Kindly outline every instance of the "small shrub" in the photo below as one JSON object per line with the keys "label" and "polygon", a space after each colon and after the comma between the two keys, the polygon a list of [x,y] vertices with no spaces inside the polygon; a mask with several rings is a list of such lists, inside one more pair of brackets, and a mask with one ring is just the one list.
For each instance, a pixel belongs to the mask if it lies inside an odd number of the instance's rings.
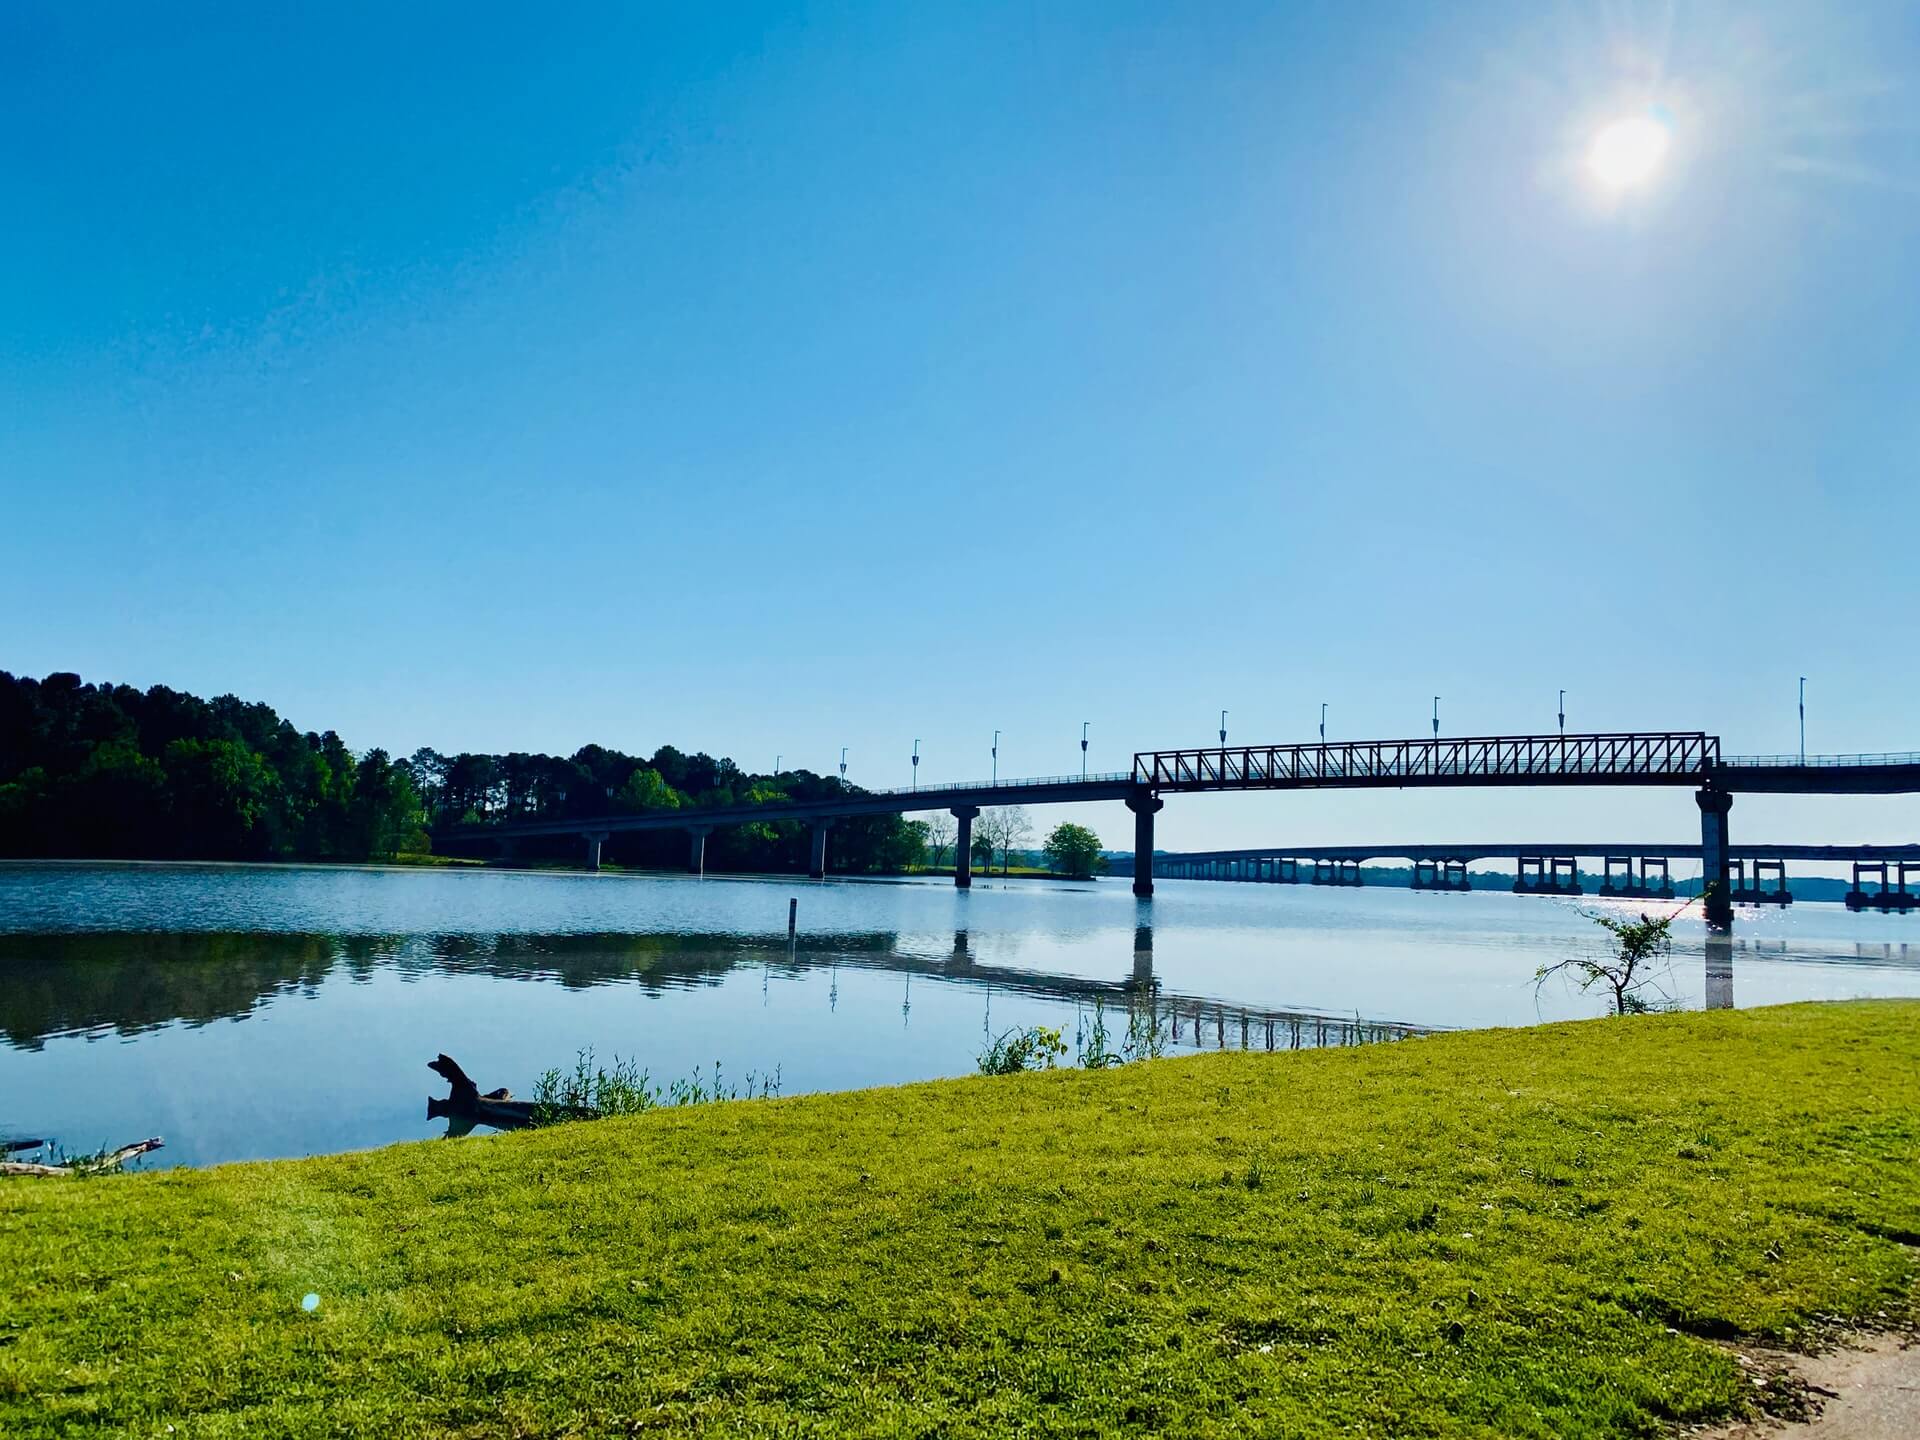
{"label": "small shrub", "polygon": [[981,1073],[995,1075],[1054,1068],[1057,1059],[1068,1052],[1059,1027],[1034,1026],[1010,1029],[995,1037],[977,1061]]}
{"label": "small shrub", "polygon": [[1654,983],[1650,971],[1670,956],[1672,948],[1671,925],[1679,910],[1658,918],[1642,914],[1636,921],[1594,912],[1581,912],[1612,935],[1616,954],[1600,960],[1582,954],[1537,969],[1536,988],[1555,975],[1572,975],[1583,992],[1603,983],[1612,995],[1616,1015],[1646,1013],[1656,1008],[1656,1003],[1643,992]]}

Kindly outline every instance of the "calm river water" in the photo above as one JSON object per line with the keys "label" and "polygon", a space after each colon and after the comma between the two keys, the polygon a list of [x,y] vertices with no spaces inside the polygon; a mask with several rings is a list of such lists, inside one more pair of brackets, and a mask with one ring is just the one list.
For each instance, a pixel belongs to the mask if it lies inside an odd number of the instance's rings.
{"label": "calm river water", "polygon": [[[730,1082],[778,1068],[784,1094],[969,1073],[989,1037],[1015,1025],[1085,1026],[1098,1004],[1112,1023],[1148,995],[1183,1049],[1344,1042],[1386,1023],[1426,1027],[1506,1025],[1602,1013],[1603,1001],[1554,984],[1536,994],[1535,968],[1598,942],[1575,902],[1484,892],[1460,895],[1167,880],[1145,905],[1119,879],[1081,885],[983,881],[968,895],[943,882],[668,877],[323,867],[0,864],[0,1135],[53,1137],[73,1151],[163,1134],[159,1163],[188,1164],[342,1150],[437,1134],[424,1101],[445,1089],[424,1067],[437,1051],[452,1053],[485,1088],[503,1084],[525,1097],[543,1068],[570,1065],[577,1049],[638,1059],[660,1084],[719,1064]],[[1920,917],[1852,915],[1835,905],[1801,903],[1784,912],[1742,910],[1733,944],[1709,948],[1699,923],[1685,918],[1666,988],[1681,1006],[1920,993]],[[787,938],[788,898],[799,898],[797,936]]]}

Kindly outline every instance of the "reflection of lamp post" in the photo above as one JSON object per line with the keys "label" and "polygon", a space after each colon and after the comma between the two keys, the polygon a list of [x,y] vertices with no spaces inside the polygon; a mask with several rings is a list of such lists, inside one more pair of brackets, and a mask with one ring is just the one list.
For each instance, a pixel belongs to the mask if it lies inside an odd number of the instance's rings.
{"label": "reflection of lamp post", "polygon": [[1441,697],[1435,696],[1433,699],[1433,714],[1432,719],[1433,737],[1437,742],[1438,732],[1438,705]]}
{"label": "reflection of lamp post", "polygon": [[917,790],[917,769],[920,759],[918,752],[918,747],[921,742],[917,737],[913,742],[912,764],[913,768],[913,789]]}
{"label": "reflection of lamp post", "polygon": [[1566,691],[1562,688],[1559,692],[1559,709],[1558,718],[1560,735],[1564,738],[1565,728],[1565,720],[1564,703]]}
{"label": "reflection of lamp post", "polygon": [[1087,777],[1087,771],[1088,733],[1090,722],[1083,721],[1083,734],[1080,743],[1083,758],[1082,771],[1083,780]]}
{"label": "reflection of lamp post", "polygon": [[1225,747],[1227,739],[1226,720],[1228,711],[1224,709],[1221,712],[1219,735],[1220,746]]}
{"label": "reflection of lamp post", "polygon": [[846,779],[847,765],[846,758],[848,751],[848,747],[842,747],[839,771],[843,792],[846,787]]}
{"label": "reflection of lamp post", "polygon": [[992,782],[997,785],[997,764],[998,742],[1001,732],[996,729],[993,733],[992,760]]}
{"label": "reflection of lamp post", "polygon": [[1324,747],[1326,740],[1326,720],[1328,709],[1327,702],[1322,702],[1319,731],[1320,741]]}
{"label": "reflection of lamp post", "polygon": [[1800,736],[1799,755],[1800,763],[1804,766],[1806,757],[1805,734],[1805,705],[1804,700],[1806,677],[1799,677],[1799,724]]}

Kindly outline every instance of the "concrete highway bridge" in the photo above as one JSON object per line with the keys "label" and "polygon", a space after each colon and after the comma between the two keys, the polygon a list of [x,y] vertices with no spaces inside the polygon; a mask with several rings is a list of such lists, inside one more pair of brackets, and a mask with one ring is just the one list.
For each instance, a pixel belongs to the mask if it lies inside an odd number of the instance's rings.
{"label": "concrete highway bridge", "polygon": [[[1673,861],[1705,861],[1705,846],[1685,843],[1582,842],[1557,841],[1472,843],[1299,846],[1155,854],[1152,869],[1161,878],[1343,886],[1361,885],[1360,866],[1370,861],[1403,859],[1411,864],[1410,888],[1460,892],[1473,888],[1466,866],[1476,861],[1507,860],[1515,864],[1515,893],[1566,895],[1584,894],[1577,862],[1582,858],[1600,862],[1600,897],[1674,899],[1671,869]],[[1854,884],[1845,897],[1848,908],[1906,911],[1920,907],[1920,845],[1762,845],[1727,845],[1728,893],[1731,903],[1787,905],[1792,901],[1785,868],[1788,861],[1852,863]]]}
{"label": "concrete highway bridge", "polygon": [[[1141,751],[1128,772],[867,791],[853,789],[825,799],[591,817],[537,818],[505,824],[447,827],[434,835],[439,844],[510,843],[520,837],[579,835],[589,868],[598,868],[601,847],[612,833],[676,829],[689,835],[689,873],[703,871],[705,838],[718,826],[787,821],[811,827],[810,875],[821,879],[827,872],[828,834],[837,818],[948,809],[958,822],[955,884],[970,886],[972,824],[984,807],[1120,801],[1134,816],[1134,854],[1153,855],[1155,817],[1168,795],[1224,791],[1385,788],[1658,786],[1691,789],[1699,810],[1708,917],[1716,926],[1732,923],[1728,816],[1736,793],[1879,794],[1920,792],[1920,753],[1829,756],[1723,756],[1719,739],[1703,732],[1666,731],[1389,740]],[[1153,866],[1136,867],[1134,893],[1144,899],[1153,895]]]}

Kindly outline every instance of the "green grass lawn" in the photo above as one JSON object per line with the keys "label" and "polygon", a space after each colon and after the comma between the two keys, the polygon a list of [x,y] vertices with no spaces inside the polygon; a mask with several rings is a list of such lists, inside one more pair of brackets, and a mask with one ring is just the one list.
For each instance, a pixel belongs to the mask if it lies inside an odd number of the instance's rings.
{"label": "green grass lawn", "polygon": [[244,1435],[1107,1434],[1632,1435],[1741,1408],[1753,1391],[1716,1337],[1802,1343],[1838,1320],[1893,1325],[1911,1317],[1920,1236],[1920,1003],[1868,1002],[1590,1022],[1296,1055],[1232,1055],[670,1111],[503,1137],[413,1144],[333,1158],[76,1181],[15,1181],[0,1188],[0,1434]]}

